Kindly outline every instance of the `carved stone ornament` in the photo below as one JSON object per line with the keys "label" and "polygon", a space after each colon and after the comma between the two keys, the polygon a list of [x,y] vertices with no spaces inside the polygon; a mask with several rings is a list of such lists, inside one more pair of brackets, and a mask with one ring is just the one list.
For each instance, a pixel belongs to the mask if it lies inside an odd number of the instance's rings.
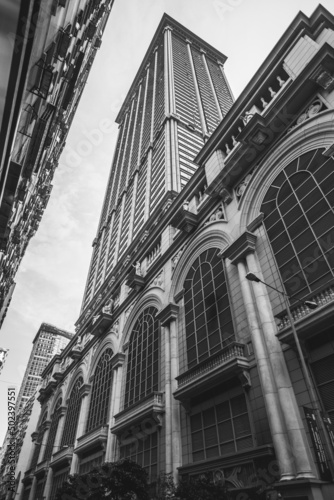
{"label": "carved stone ornament", "polygon": [[239,199],[241,198],[249,183],[252,177],[252,172],[246,176],[236,188],[235,190],[237,198]]}
{"label": "carved stone ornament", "polygon": [[163,289],[164,287],[164,270],[162,269],[158,275],[153,280],[151,285],[154,286],[159,287]]}
{"label": "carved stone ornament", "polygon": [[224,214],[223,206],[221,203],[212,213],[205,223],[205,225],[206,225],[212,222],[215,222],[219,220],[223,220],[225,219]]}
{"label": "carved stone ornament", "polygon": [[171,262],[171,267],[172,273],[173,273],[175,269],[177,264],[179,261],[184,250],[184,246],[180,248],[176,254],[172,257]]}
{"label": "carved stone ornament", "polygon": [[112,331],[110,332],[115,334],[116,338],[119,338],[119,320],[117,320],[117,322],[116,320],[112,326],[111,330]]}

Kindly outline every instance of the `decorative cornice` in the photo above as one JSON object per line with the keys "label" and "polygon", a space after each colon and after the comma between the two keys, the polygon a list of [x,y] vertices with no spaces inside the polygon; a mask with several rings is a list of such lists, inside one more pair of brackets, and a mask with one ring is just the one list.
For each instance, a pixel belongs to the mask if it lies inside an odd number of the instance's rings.
{"label": "decorative cornice", "polygon": [[124,364],[125,358],[125,354],[118,352],[112,358],[110,362],[114,370],[120,367]]}
{"label": "decorative cornice", "polygon": [[91,385],[89,384],[83,384],[79,391],[79,394],[82,398],[88,395],[90,391],[91,387]]}
{"label": "decorative cornice", "polygon": [[164,326],[168,325],[171,321],[176,319],[178,315],[179,310],[179,306],[178,305],[173,303],[170,303],[162,309],[156,316],[158,320],[160,320],[162,326]]}
{"label": "decorative cornice", "polygon": [[255,251],[256,242],[257,236],[252,233],[246,231],[238,238],[226,249],[222,253],[223,257],[231,260],[232,264],[236,265],[238,261],[245,258],[247,254]]}

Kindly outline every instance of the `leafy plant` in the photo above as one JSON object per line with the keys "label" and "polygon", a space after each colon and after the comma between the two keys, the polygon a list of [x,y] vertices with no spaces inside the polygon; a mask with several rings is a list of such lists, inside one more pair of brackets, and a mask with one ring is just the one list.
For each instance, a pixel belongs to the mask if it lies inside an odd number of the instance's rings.
{"label": "leafy plant", "polygon": [[127,459],[124,459],[116,462],[105,463],[101,466],[93,468],[90,472],[81,475],[77,474],[68,477],[68,479],[57,492],[56,500],[99,500],[103,499],[108,500],[149,500],[147,477],[145,470],[138,464]]}

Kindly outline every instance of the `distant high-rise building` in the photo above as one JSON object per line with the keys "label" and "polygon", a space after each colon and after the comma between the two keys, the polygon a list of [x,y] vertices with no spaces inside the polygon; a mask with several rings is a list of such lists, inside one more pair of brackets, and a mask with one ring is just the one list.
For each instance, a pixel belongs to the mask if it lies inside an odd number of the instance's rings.
{"label": "distant high-rise building", "polygon": [[51,360],[56,354],[60,354],[72,338],[73,334],[67,331],[58,328],[52,325],[46,323],[42,323],[33,341],[33,346],[27,366],[16,402],[16,407],[18,411],[22,409],[25,404],[36,391],[37,387],[41,381],[41,375],[44,370]]}
{"label": "distant high-rise building", "polygon": [[102,35],[114,0],[82,0],[78,1],[60,0],[19,0],[14,2],[4,2],[1,7],[0,40],[1,47],[0,58],[1,71],[0,80],[0,327],[6,314],[15,286],[14,278],[30,239],[36,232],[51,193],[53,176],[65,144],[66,138],[97,51],[101,44]]}

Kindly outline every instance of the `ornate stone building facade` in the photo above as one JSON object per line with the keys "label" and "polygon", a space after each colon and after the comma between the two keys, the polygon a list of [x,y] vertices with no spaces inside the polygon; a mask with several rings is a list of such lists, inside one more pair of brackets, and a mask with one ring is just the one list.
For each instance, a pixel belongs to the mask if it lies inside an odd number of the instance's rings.
{"label": "ornate stone building facade", "polygon": [[1,14],[4,20],[5,32],[0,32],[3,49],[1,55],[0,104],[0,327],[4,319],[15,287],[15,275],[31,238],[36,232],[51,194],[53,177],[75,113],[97,51],[101,44],[102,35],[114,0],[20,0],[4,4]]}
{"label": "ornate stone building facade", "polygon": [[[309,19],[300,12],[234,104],[220,63],[226,58],[170,18],[164,16],[120,114],[120,137],[114,158],[75,339],[47,366],[39,399],[42,407],[29,469],[25,472],[21,499],[54,498],[57,489],[71,472],[87,473],[95,464],[128,456],[145,467],[153,485],[160,473],[172,473],[175,479],[206,474],[214,481],[224,481],[233,499],[333,499],[333,438],[329,421],[334,412],[333,278],[334,57],[334,17],[320,5]],[[293,325],[303,347],[306,364],[298,358]],[[288,321],[283,285],[289,298],[293,324]],[[249,272],[258,277],[258,282],[247,281]],[[181,177],[186,165],[190,176]]]}

